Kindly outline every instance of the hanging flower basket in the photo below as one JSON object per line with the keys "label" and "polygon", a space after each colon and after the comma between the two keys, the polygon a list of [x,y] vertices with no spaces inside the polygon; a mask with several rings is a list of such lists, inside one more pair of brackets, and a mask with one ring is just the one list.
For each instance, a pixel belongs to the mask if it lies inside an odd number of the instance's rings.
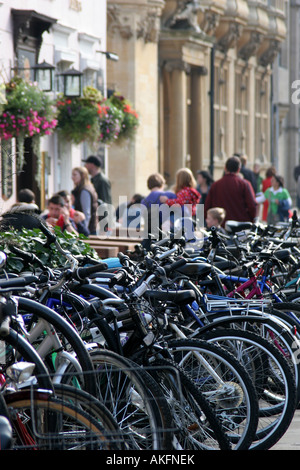
{"label": "hanging flower basket", "polygon": [[51,99],[34,84],[26,81],[18,77],[14,77],[10,82],[5,85],[5,104],[2,105],[2,112],[0,116],[0,138],[8,139],[20,137],[24,138],[31,137],[36,135],[41,136],[49,134],[53,131],[57,124],[55,107]]}
{"label": "hanging flower basket", "polygon": [[68,141],[78,144],[87,141],[93,149],[99,140],[99,115],[101,112],[99,106],[103,98],[99,91],[92,87],[85,87],[83,90],[83,96],[81,97],[69,98],[61,96],[56,102],[58,113],[57,118],[58,122],[57,128],[60,134]]}
{"label": "hanging flower basket", "polygon": [[123,119],[123,115],[122,111],[115,106],[108,100],[104,100],[99,107],[99,129],[100,133],[99,138],[100,142],[104,143],[109,145],[117,141],[120,133],[121,125]]}
{"label": "hanging flower basket", "polygon": [[137,112],[132,108],[132,104],[121,95],[117,93],[115,93],[109,98],[109,102],[120,110],[122,111],[122,119],[120,131],[118,137],[118,143],[122,143],[126,139],[132,140],[136,133],[137,129],[139,125],[139,117]]}
{"label": "hanging flower basket", "polygon": [[86,141],[91,147],[97,149],[99,143],[109,145],[126,138],[133,138],[139,122],[137,113],[132,108],[129,102],[119,95],[115,94],[110,99],[104,99],[101,93],[95,88],[88,86],[83,89],[83,97],[68,98],[61,95],[56,103],[58,112],[57,119],[58,121],[57,128],[59,132],[67,141],[79,144]]}
{"label": "hanging flower basket", "polygon": [[56,112],[53,101],[42,91],[35,84],[26,81],[19,77],[15,77],[9,82],[5,84],[5,100],[2,92],[1,99],[0,130],[0,139],[7,139],[16,138],[18,143],[18,147],[17,160],[19,169],[23,168],[23,151],[25,139],[31,137],[35,140],[34,145],[34,150],[39,158],[39,138],[45,135],[51,134],[57,125]]}

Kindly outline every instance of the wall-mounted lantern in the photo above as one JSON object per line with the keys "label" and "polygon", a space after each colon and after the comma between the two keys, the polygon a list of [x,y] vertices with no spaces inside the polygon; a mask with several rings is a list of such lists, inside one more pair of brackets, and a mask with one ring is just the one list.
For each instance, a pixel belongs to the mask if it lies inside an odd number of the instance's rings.
{"label": "wall-mounted lantern", "polygon": [[41,64],[37,64],[31,68],[34,70],[34,80],[37,82],[40,89],[45,92],[49,92],[52,91],[53,87],[53,70],[56,68],[52,65],[47,63],[48,62],[43,61]]}
{"label": "wall-mounted lantern", "polygon": [[71,68],[64,72],[60,73],[61,74],[59,75],[63,77],[63,92],[66,97],[77,97],[81,96],[81,78],[83,74],[83,73],[71,67]]}

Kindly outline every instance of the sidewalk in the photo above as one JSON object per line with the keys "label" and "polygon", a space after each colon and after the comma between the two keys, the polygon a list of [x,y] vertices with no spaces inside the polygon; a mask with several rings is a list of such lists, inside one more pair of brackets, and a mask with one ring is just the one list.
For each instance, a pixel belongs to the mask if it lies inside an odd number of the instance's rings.
{"label": "sidewalk", "polygon": [[300,450],[300,410],[296,410],[293,420],[288,430],[278,443],[274,446],[273,446],[271,450]]}

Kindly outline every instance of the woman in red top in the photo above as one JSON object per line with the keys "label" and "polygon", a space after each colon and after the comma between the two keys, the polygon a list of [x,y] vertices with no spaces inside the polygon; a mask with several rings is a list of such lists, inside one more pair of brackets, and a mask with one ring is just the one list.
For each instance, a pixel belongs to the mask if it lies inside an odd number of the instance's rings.
{"label": "woman in red top", "polygon": [[201,197],[200,193],[196,189],[196,181],[190,169],[186,168],[182,168],[176,172],[176,180],[175,187],[176,199],[169,199],[165,196],[160,196],[160,202],[169,205],[167,206],[180,205],[180,206],[191,205],[192,207],[192,216],[196,216],[196,207],[200,202]]}

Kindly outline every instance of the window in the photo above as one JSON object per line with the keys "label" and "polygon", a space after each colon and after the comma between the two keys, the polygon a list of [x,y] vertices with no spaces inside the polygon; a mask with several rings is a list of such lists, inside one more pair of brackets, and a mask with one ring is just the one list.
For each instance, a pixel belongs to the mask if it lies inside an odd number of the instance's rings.
{"label": "window", "polygon": [[234,142],[235,148],[234,147],[235,152],[247,154],[249,153],[249,131],[248,127],[249,123],[248,97],[249,89],[249,81],[248,76],[245,72],[243,75],[238,71],[235,76],[235,138]]}
{"label": "window", "polygon": [[214,87],[215,91],[214,102],[215,135],[214,139],[214,143],[215,155],[219,156],[219,157],[224,159],[226,157],[226,153],[228,137],[227,133],[228,111],[228,71],[222,67],[217,66],[215,70],[215,82]]}
{"label": "window", "polygon": [[269,150],[269,121],[268,117],[269,111],[268,90],[267,81],[266,79],[262,81],[261,78],[257,77],[256,82],[256,88],[255,111],[255,155],[263,161],[267,158]]}

